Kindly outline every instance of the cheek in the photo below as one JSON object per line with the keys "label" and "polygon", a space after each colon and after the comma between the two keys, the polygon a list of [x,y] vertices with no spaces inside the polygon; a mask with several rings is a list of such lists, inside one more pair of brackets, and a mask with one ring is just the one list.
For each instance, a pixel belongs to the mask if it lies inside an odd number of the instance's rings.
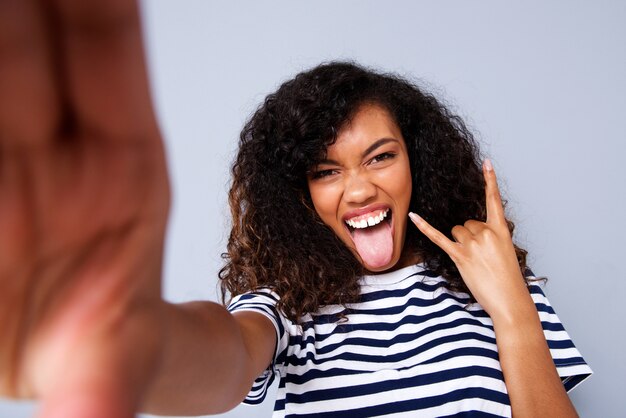
{"label": "cheek", "polygon": [[332,187],[323,187],[319,185],[313,185],[309,184],[309,190],[314,207],[315,210],[323,222],[332,227],[332,220],[336,218],[337,205]]}
{"label": "cheek", "polygon": [[409,173],[405,179],[403,186],[404,201],[406,202],[407,208],[411,199],[412,191],[412,179]]}
{"label": "cheek", "polygon": [[404,208],[404,206],[408,207],[411,198],[412,188],[412,180],[410,172],[407,167],[398,167],[385,181],[388,186],[387,188],[391,196],[397,204]]}
{"label": "cheek", "polygon": [[413,181],[410,168],[410,164],[407,158],[406,160],[403,169],[402,177],[403,181],[400,181],[404,195],[404,198],[408,208],[408,205],[411,199],[412,189],[412,183]]}

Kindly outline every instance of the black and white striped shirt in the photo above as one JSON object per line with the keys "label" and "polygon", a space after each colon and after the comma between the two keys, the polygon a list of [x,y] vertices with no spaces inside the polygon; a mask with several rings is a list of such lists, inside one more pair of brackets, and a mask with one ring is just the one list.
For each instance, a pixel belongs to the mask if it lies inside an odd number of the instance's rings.
{"label": "black and white striped shirt", "polygon": [[[468,294],[448,291],[443,285],[445,280],[419,264],[388,273],[362,277],[362,302],[348,306],[326,306],[313,315],[307,315],[297,324],[285,318],[275,307],[278,296],[267,289],[236,296],[229,305],[230,312],[247,310],[261,313],[271,320],[277,331],[277,345],[273,363],[256,381],[244,403],[260,404],[274,379],[280,378],[274,417],[329,417],[404,416],[437,417],[467,414],[473,416],[511,416],[509,401],[499,361],[492,321],[478,304],[468,305]],[[591,374],[591,370],[575,347],[539,286],[531,284],[530,291],[538,311],[554,362],[567,390],[571,389]],[[342,312],[345,318],[337,320]]]}

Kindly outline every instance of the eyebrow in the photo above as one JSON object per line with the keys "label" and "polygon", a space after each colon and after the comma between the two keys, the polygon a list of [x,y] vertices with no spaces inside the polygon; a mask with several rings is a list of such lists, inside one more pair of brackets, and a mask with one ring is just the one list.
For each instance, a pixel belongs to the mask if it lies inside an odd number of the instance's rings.
{"label": "eyebrow", "polygon": [[391,138],[382,138],[376,141],[371,145],[362,153],[362,157],[366,156],[378,148],[390,142],[399,142],[395,139]]}
{"label": "eyebrow", "polygon": [[[362,154],[362,158],[363,158],[378,148],[390,142],[400,142],[396,139],[392,138],[381,138],[376,141],[369,146]],[[317,164],[339,165],[338,161],[327,159],[318,162]]]}

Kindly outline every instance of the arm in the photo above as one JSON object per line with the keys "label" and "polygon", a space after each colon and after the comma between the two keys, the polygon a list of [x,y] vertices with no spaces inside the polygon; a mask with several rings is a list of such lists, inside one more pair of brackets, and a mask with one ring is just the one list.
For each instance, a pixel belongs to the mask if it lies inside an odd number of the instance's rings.
{"label": "arm", "polygon": [[577,417],[576,411],[570,401],[555,367],[546,342],[536,308],[525,288],[525,294],[520,292],[520,299],[512,303],[512,309],[492,316],[500,360],[511,402],[514,415],[536,417],[542,416],[559,417]]}
{"label": "arm", "polygon": [[256,378],[270,364],[276,343],[276,332],[271,322],[265,316],[252,312],[242,312],[231,315],[223,306],[210,302],[193,302],[179,305],[164,303],[161,308],[165,327],[162,355],[158,371],[148,391],[142,408],[145,412],[162,415],[200,415],[222,413],[234,407],[242,401]]}
{"label": "arm", "polygon": [[544,336],[538,314],[520,271],[511,237],[508,229],[495,174],[490,162],[486,159],[483,169],[486,184],[487,216],[486,222],[471,220],[452,229],[453,241],[414,214],[410,214],[412,220],[420,230],[447,253],[456,264],[463,279],[476,299],[493,320],[500,360],[514,417],[573,417],[577,416],[558,375]]}

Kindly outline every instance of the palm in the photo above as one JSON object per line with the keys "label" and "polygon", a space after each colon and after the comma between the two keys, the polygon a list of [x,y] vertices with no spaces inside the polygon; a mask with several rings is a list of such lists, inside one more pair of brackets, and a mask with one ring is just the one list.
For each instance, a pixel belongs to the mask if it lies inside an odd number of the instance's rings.
{"label": "palm", "polygon": [[[35,1],[13,0],[0,2],[0,214],[0,332],[3,337],[0,347],[0,394],[24,397],[41,396],[49,400],[43,408],[58,412],[63,401],[68,417],[90,402],[106,403],[107,398],[123,405],[119,411],[100,409],[103,416],[119,415],[137,401],[134,394],[122,394],[120,379],[130,388],[134,380],[143,378],[158,354],[133,354],[131,342],[147,329],[155,328],[154,315],[143,315],[160,295],[160,272],[163,236],[168,208],[168,186],[162,146],[151,109],[144,68],[135,6],[129,2],[59,1],[44,5]],[[75,406],[66,399],[69,392],[83,396],[73,396]],[[51,26],[54,36],[46,36]]]}

